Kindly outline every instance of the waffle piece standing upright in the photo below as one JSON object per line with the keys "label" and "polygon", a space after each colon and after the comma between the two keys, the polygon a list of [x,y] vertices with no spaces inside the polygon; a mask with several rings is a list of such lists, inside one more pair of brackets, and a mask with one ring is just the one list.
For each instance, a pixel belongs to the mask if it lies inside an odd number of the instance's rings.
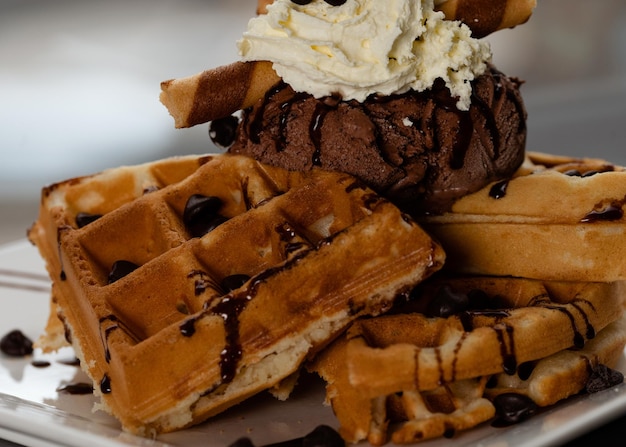
{"label": "waffle piece standing upright", "polygon": [[202,421],[258,392],[271,387],[298,370],[304,360],[324,347],[358,317],[386,312],[398,295],[406,294],[418,282],[440,268],[445,257],[439,245],[398,209],[347,175],[319,171],[303,174],[265,166],[245,157],[220,155],[194,158],[188,157],[133,167],[120,168],[50,186],[43,193],[40,216],[28,236],[39,247],[51,276],[58,315],[104,407],[120,420],[125,430],[146,436],[178,429]]}

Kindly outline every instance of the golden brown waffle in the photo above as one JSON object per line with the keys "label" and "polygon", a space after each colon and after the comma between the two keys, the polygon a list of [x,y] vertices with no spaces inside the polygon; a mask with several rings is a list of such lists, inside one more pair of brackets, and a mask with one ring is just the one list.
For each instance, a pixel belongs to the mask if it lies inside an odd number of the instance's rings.
{"label": "golden brown waffle", "polygon": [[[317,357],[310,367],[327,381],[327,396],[341,425],[340,432],[350,443],[366,439],[374,445],[382,445],[390,438],[394,443],[403,444],[451,434],[474,426],[493,418],[497,412],[489,399],[509,391],[530,397],[536,405],[549,405],[583,390],[594,366],[601,364],[614,366],[626,343],[625,322],[621,320],[624,287],[622,283],[592,283],[548,282],[506,278],[471,278],[431,278],[418,287],[417,310],[423,311],[380,316],[355,322],[346,335]],[[448,309],[449,299],[455,297],[470,297],[465,311],[445,317],[429,316],[437,309]],[[534,365],[530,378],[524,375]]]}
{"label": "golden brown waffle", "polygon": [[590,281],[613,281],[626,279],[626,263],[619,261],[626,258],[626,219],[623,214],[626,201],[626,168],[599,159],[581,159],[528,152],[526,162],[512,179],[494,183],[457,201],[450,212],[439,216],[428,216],[420,220],[421,224],[442,243],[447,254],[446,269],[451,272],[502,276],[513,276],[546,280]]}
{"label": "golden brown waffle", "polygon": [[206,161],[202,157],[191,156],[166,159],[139,166],[124,167],[108,170],[97,175],[72,179],[46,187],[42,192],[41,212],[38,220],[29,231],[29,237],[36,245],[44,260],[48,262],[47,267],[53,281],[52,288],[51,310],[45,334],[36,344],[45,351],[53,351],[67,344],[65,328],[57,316],[56,299],[58,288],[59,267],[58,263],[59,247],[54,238],[58,219],[63,218],[71,226],[76,226],[77,216],[83,215],[87,219],[91,216],[97,216],[106,214],[154,189],[160,189],[181,181],[196,171]]}
{"label": "golden brown waffle", "polygon": [[489,385],[485,391],[485,395],[492,399],[496,396],[505,393],[512,393],[528,396],[535,403],[540,406],[548,406],[580,392],[590,385],[589,380],[594,371],[599,365],[614,366],[623,355],[626,342],[626,318],[622,317],[601,331],[595,338],[587,342],[581,350],[569,349],[557,353],[533,364],[528,376],[498,374],[489,381]]}
{"label": "golden brown waffle", "polygon": [[[324,347],[357,317],[385,312],[399,295],[405,295],[417,283],[441,267],[444,257],[442,250],[425,232],[392,205],[346,175],[315,171],[309,174],[294,173],[262,165],[246,157],[218,155],[202,157],[187,157],[106,171],[100,174],[59,183],[44,190],[39,218],[28,234],[41,251],[54,284],[54,297],[65,329],[105,408],[120,420],[125,430],[144,435],[170,431],[199,422],[262,390],[270,388],[296,371],[304,360]],[[206,224],[216,225],[208,234]],[[189,199],[198,206],[188,207]]]}

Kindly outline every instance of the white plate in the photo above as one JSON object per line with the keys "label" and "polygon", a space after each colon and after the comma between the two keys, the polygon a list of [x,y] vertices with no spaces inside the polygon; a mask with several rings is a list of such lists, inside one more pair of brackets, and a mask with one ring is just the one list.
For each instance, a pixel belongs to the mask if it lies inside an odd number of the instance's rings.
{"label": "white plate", "polygon": [[[285,402],[280,402],[267,395],[261,395],[194,428],[160,436],[156,440],[139,438],[121,432],[118,422],[102,412],[92,412],[94,396],[57,392],[59,386],[88,381],[80,369],[62,362],[73,358],[73,352],[69,349],[54,355],[45,355],[38,351],[28,358],[12,358],[0,353],[0,438],[32,446],[53,446],[58,445],[84,447],[155,446],[215,447],[225,446],[246,435],[258,446],[284,441],[305,435],[319,424],[338,426],[330,408],[323,405],[324,393],[322,384],[316,381],[298,388],[294,396]],[[445,446],[449,447],[474,446],[545,446],[563,443],[626,413],[626,384],[592,395],[576,397],[536,416],[526,422],[505,428],[494,428],[487,424],[451,438],[420,443],[423,447]],[[0,247],[0,337],[16,328],[35,340],[41,331],[47,318],[49,285],[43,263],[34,247],[25,240]],[[51,366],[42,368],[34,367],[33,360],[48,360]],[[626,356],[617,368],[626,373]]]}

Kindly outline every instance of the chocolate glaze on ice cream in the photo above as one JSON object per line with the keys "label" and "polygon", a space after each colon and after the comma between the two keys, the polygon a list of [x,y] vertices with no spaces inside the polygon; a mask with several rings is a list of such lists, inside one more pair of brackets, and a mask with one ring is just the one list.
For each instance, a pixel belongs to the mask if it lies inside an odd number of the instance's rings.
{"label": "chocolate glaze on ice cream", "polygon": [[307,170],[318,167],[352,174],[411,214],[428,214],[446,212],[454,200],[481,188],[490,182],[509,177],[523,162],[526,137],[526,112],[519,90],[522,81],[506,76],[491,66],[485,73],[472,82],[472,98],[469,110],[459,110],[455,105],[457,100],[441,82],[436,82],[431,90],[386,96],[372,95],[362,102],[329,96],[317,99],[308,94],[295,92],[286,84],[280,83],[252,108],[243,111],[236,138],[229,152],[249,155],[260,161],[292,170]]}
{"label": "chocolate glaze on ice cream", "polygon": [[[437,8],[446,2],[431,0],[351,0],[344,2],[274,0],[265,13],[252,18],[237,45],[241,60],[231,66],[195,76],[163,83],[161,98],[174,117],[178,128],[212,120],[209,132],[215,143],[232,153],[248,155],[264,163],[304,172],[316,167],[350,173],[412,215],[439,214],[448,211],[453,201],[490,183],[510,177],[523,162],[526,139],[526,112],[519,90],[521,82],[494,69],[489,43],[473,36],[471,27],[456,18],[458,11],[445,13]],[[234,97],[224,108],[222,90]],[[529,17],[525,12],[512,23],[521,23]],[[240,119],[229,115],[241,112]],[[477,16],[471,23],[483,20]]]}

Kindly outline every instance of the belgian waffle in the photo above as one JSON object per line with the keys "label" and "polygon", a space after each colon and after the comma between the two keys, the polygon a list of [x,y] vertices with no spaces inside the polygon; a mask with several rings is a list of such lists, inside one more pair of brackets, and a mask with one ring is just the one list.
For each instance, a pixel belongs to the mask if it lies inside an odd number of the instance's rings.
{"label": "belgian waffle", "polygon": [[445,256],[439,245],[398,209],[347,175],[315,171],[306,175],[269,167],[242,156],[217,155],[178,158],[131,167],[122,167],[52,185],[43,190],[39,219],[28,232],[31,240],[41,251],[53,282],[56,313],[85,370],[92,379],[103,408],[118,418],[126,431],[147,436],[182,428],[203,420],[264,389],[268,389],[298,370],[304,360],[324,347],[359,316],[380,314],[391,307],[397,296],[406,295],[414,285],[441,267]]}
{"label": "belgian waffle", "polygon": [[441,242],[447,254],[446,269],[451,272],[487,275],[512,276],[545,280],[595,281],[613,281],[626,279],[626,263],[619,261],[626,258],[626,219],[623,214],[626,201],[626,168],[598,159],[568,157],[529,152],[526,161],[513,178],[491,184],[479,191],[459,199],[448,214],[420,218],[420,224]]}
{"label": "belgian waffle", "polygon": [[[418,308],[406,313],[392,314],[356,321],[346,335],[321,354],[310,366],[327,381],[327,396],[341,424],[340,432],[350,443],[366,439],[374,445],[382,445],[390,438],[394,443],[404,444],[451,434],[474,426],[496,417],[496,396],[512,395],[532,406],[551,405],[582,390],[597,368],[615,365],[626,344],[626,321],[622,320],[623,283],[584,283],[535,281],[526,279],[473,277],[469,278],[431,278],[418,287]],[[438,315],[443,295],[470,297],[465,310],[446,316]]]}

